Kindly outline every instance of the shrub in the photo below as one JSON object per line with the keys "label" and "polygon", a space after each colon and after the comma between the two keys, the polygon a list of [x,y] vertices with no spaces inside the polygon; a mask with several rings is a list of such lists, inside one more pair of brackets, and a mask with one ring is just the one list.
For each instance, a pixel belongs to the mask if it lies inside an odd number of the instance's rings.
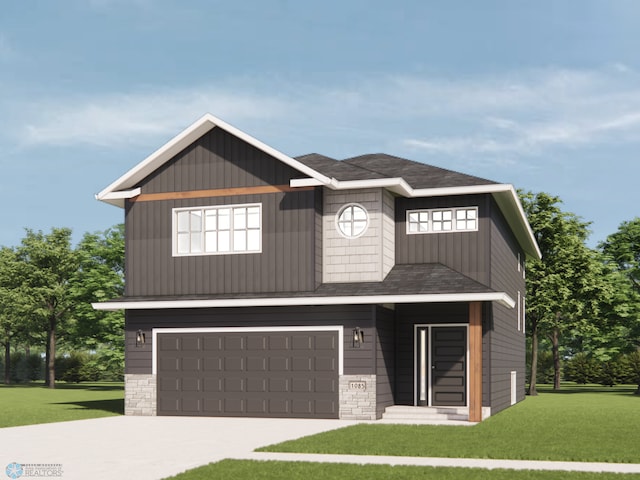
{"label": "shrub", "polygon": [[584,353],[578,353],[565,362],[564,375],[566,380],[573,381],[579,384],[584,384],[597,382],[602,375],[600,363],[595,360]]}
{"label": "shrub", "polygon": [[540,351],[538,355],[537,376],[537,383],[553,383],[554,379],[554,375],[553,356],[552,352],[546,351]]}

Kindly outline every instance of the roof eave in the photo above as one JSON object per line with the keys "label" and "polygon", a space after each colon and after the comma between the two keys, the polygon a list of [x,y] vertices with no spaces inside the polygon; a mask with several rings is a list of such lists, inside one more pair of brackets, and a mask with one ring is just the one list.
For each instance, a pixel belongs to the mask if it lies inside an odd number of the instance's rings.
{"label": "roof eave", "polygon": [[332,296],[273,298],[240,298],[184,300],[115,301],[109,302],[93,303],[92,307],[97,310],[112,311],[124,309],[132,310],[201,308],[246,307],[339,305],[402,303],[437,303],[485,301],[495,301],[509,308],[514,308],[515,302],[506,292],[485,292],[483,293],[422,294],[391,295],[351,296]]}
{"label": "roof eave", "polygon": [[323,184],[328,184],[331,179],[308,167],[302,163],[269,146],[218,118],[210,114],[206,114],[165,144],[96,195],[96,199],[122,207],[125,203],[121,201],[110,201],[109,195],[116,194],[121,191],[133,188],[141,181],[196,140],[214,128],[219,127],[262,151],[272,156],[305,175]]}

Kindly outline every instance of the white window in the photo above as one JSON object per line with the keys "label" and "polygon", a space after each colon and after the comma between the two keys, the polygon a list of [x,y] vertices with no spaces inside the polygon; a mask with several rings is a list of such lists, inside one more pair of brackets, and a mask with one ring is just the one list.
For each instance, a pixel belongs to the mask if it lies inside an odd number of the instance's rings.
{"label": "white window", "polygon": [[249,204],[245,205],[230,205],[211,207],[204,207],[177,209],[173,209],[173,245],[174,256],[245,253],[256,253],[261,251],[261,204]]}
{"label": "white window", "polygon": [[407,211],[407,233],[418,233],[427,232],[429,229],[429,211]]}
{"label": "white window", "polygon": [[478,231],[478,207],[468,207],[463,208],[439,209],[407,210],[407,222],[406,234],[412,234],[450,232],[473,231]]}
{"label": "white window", "polygon": [[341,234],[347,238],[356,238],[362,235],[366,230],[368,226],[369,220],[367,212],[361,205],[355,204],[349,204],[342,208],[338,213],[336,219],[337,227]]}

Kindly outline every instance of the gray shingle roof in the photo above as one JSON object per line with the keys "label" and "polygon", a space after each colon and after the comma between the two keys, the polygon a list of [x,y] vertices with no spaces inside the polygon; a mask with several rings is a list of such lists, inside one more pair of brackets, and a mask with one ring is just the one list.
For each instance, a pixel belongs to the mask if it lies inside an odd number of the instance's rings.
{"label": "gray shingle roof", "polygon": [[496,291],[441,264],[406,264],[395,266],[382,282],[326,283],[319,286],[315,291],[287,292],[247,293],[232,294],[184,296],[125,297],[111,301],[115,302],[169,301],[180,300],[207,300],[273,298],[318,297],[370,296],[389,295],[424,295],[478,293],[492,293]]}
{"label": "gray shingle roof", "polygon": [[412,187],[416,189],[488,185],[498,183],[493,181],[394,156],[380,153],[363,155],[347,159],[341,161],[314,153],[295,158],[300,162],[326,176],[335,178],[340,181],[381,179],[386,178],[402,178]]}

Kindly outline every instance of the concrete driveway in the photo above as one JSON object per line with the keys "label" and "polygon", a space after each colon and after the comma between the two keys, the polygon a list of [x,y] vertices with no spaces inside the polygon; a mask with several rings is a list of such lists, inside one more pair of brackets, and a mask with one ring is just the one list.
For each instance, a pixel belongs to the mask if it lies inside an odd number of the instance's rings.
{"label": "concrete driveway", "polygon": [[[62,480],[94,480],[124,478],[134,478],[138,480],[157,480],[202,465],[230,457],[242,457],[258,447],[355,424],[355,421],[331,420],[224,418],[167,417],[143,417],[121,416],[105,418],[0,429],[0,478],[7,478],[5,468],[15,463],[20,464],[25,472],[20,478],[50,478],[62,469]],[[38,476],[27,476],[29,467]]]}

